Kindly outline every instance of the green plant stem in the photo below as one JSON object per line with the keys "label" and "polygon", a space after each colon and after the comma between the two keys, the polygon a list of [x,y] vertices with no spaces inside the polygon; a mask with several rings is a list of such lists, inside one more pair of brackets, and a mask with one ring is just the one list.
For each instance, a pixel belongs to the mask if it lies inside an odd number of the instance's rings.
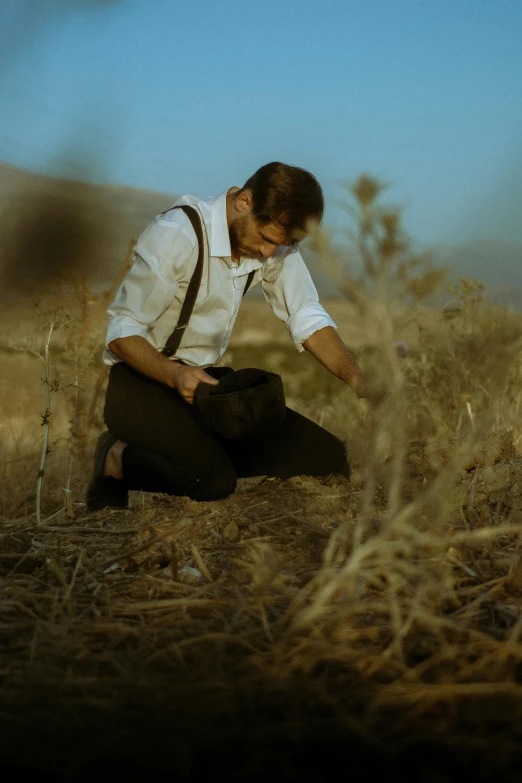
{"label": "green plant stem", "polygon": [[49,437],[51,411],[50,406],[50,399],[51,397],[49,375],[49,349],[55,321],[54,317],[50,324],[45,344],[44,355],[44,363],[45,377],[44,381],[45,389],[45,412],[43,421],[44,431],[43,441],[39,468],[37,480],[36,497],[36,521],[37,525],[41,524],[41,493],[45,468]]}

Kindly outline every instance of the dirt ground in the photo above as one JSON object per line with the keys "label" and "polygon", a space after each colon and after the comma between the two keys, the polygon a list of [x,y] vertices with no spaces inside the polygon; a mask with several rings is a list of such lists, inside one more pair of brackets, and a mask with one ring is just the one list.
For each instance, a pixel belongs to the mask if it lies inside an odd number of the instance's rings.
{"label": "dirt ground", "polygon": [[[2,315],[2,505],[0,540],[0,747],[6,780],[85,781],[123,779],[334,781],[341,775],[355,781],[374,781],[379,775],[402,781],[519,780],[521,771],[522,593],[520,534],[522,464],[517,443],[518,380],[504,392],[504,414],[488,418],[489,430],[479,431],[480,393],[477,366],[490,373],[482,355],[468,360],[457,341],[437,349],[440,313],[423,309],[395,337],[409,343],[413,353],[404,366],[407,406],[379,410],[380,420],[311,358],[296,353],[285,331],[263,301],[245,301],[224,364],[266,366],[282,374],[288,402],[345,439],[355,469],[351,479],[294,477],[285,481],[266,477],[242,480],[232,497],[210,503],[132,492],[130,509],[87,514],[83,502],[103,400],[103,384],[93,393],[103,337],[103,316],[93,316],[82,333],[60,329],[51,347],[53,376],[64,386],[54,397],[50,452],[45,475],[42,525],[34,525],[34,493],[42,431],[42,362],[29,350],[41,350],[45,329],[31,308]],[[358,354],[380,339],[372,323],[361,324],[354,307],[341,301],[325,302],[344,340]],[[96,404],[87,432],[71,431],[75,398],[87,413]],[[69,356],[85,350],[81,374]],[[71,385],[76,373],[81,382],[79,397]]]}

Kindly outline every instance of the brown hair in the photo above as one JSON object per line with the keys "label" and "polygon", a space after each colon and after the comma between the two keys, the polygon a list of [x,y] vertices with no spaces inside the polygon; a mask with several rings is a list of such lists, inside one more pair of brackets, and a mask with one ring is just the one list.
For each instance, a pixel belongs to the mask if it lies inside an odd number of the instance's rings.
{"label": "brown hair", "polygon": [[252,213],[259,225],[265,225],[272,222],[278,223],[289,233],[293,230],[307,231],[307,221],[311,219],[320,222],[323,216],[324,204],[322,189],[315,177],[304,169],[278,162],[271,162],[258,169],[253,176],[249,178],[241,190],[249,189],[253,196]]}

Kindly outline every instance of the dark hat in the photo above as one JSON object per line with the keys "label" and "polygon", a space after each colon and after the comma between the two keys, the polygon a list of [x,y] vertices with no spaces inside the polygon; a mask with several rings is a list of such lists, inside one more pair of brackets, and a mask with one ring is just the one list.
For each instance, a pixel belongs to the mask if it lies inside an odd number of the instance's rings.
{"label": "dark hat", "polygon": [[282,423],[286,414],[286,405],[282,380],[279,375],[259,369],[247,368],[235,371],[230,368],[211,368],[205,371],[220,380],[218,385],[199,383],[195,390],[194,403],[207,425],[218,435],[226,439],[257,438],[265,436]]}

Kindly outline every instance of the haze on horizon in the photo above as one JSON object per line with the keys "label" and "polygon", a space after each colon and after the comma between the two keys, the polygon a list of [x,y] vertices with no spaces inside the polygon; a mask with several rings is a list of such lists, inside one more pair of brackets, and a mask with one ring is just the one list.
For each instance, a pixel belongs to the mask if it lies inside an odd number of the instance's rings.
{"label": "haze on horizon", "polygon": [[174,193],[212,194],[244,181],[260,164],[276,159],[308,168],[321,180],[327,201],[327,224],[341,226],[344,215],[335,202],[344,194],[338,183],[366,172],[390,183],[389,201],[403,205],[406,229],[419,243],[444,244],[483,240],[522,243],[522,61],[519,44],[522,31],[522,4],[517,0],[439,0],[438,4],[406,0],[375,0],[370,4],[348,0],[326,0],[320,7],[306,0],[269,0],[254,7],[232,0],[224,6],[208,0],[182,4],[169,0],[52,0],[6,0],[0,37],[0,159],[39,172]]}

